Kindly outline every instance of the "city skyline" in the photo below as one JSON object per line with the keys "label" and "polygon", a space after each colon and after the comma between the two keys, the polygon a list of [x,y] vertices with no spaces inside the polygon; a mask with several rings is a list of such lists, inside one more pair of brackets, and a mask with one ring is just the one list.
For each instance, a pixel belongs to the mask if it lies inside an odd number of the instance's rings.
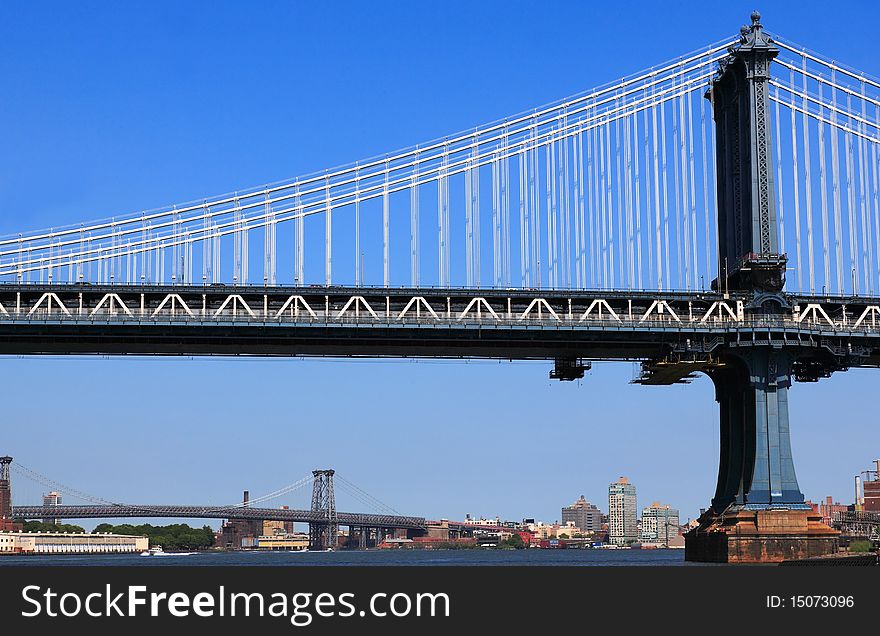
{"label": "city skyline", "polygon": [[[53,478],[107,499],[145,503],[175,500],[229,503],[245,488],[262,495],[319,467],[333,467],[399,511],[431,517],[463,518],[465,514],[555,518],[561,505],[581,493],[600,503],[608,483],[622,473],[639,485],[640,501],[669,501],[687,520],[708,506],[717,472],[717,411],[711,383],[703,376],[687,387],[650,388],[628,385],[635,372],[630,364],[596,364],[582,383],[551,384],[546,363],[277,360],[2,359],[9,427],[1,451]],[[241,42],[238,55],[214,49],[207,33],[197,31],[185,48],[187,62],[178,69],[160,47],[194,27],[169,5],[145,10],[142,24],[132,24],[125,9],[108,18],[107,39],[90,37],[89,11],[59,7],[26,17],[26,23],[46,34],[38,46],[28,35],[11,33],[0,47],[27,55],[3,55],[0,63],[16,94],[4,107],[4,133],[14,151],[0,157],[5,179],[0,190],[11,213],[0,218],[0,234],[20,230],[23,216],[33,228],[143,208],[309,171],[433,137],[581,90],[707,42],[706,33],[724,36],[752,7],[725,7],[710,15],[697,4],[672,10],[644,5],[645,22],[624,33],[614,30],[614,10],[566,7],[585,28],[572,42],[549,42],[541,35],[514,53],[503,31],[528,23],[521,10],[503,14],[504,26],[485,43],[471,42],[465,28],[429,12],[403,16],[385,8],[376,16],[347,7],[355,17],[341,25],[347,44],[322,56],[308,52],[312,35],[296,31],[295,54],[285,55],[281,27],[263,42],[228,26],[244,19],[293,27],[293,11],[271,4],[249,18],[231,4],[207,13],[208,25]],[[851,500],[853,473],[873,460],[870,372],[851,371],[792,392],[792,442],[800,484],[809,499]],[[798,12],[769,4],[761,9],[774,29],[878,75],[867,18],[845,42]],[[346,56],[363,51],[374,64],[383,56],[377,33],[398,33],[417,50],[412,24],[429,36],[451,38],[463,51],[441,61],[422,50],[397,63],[398,83],[383,78],[354,82]],[[305,96],[273,83],[271,97],[260,104],[243,99],[222,105],[198,97],[223,70],[252,89],[306,61],[314,80],[343,78]],[[681,38],[658,39],[650,52],[621,51],[616,59],[595,59],[596,48],[678,31],[684,12],[692,24]],[[335,20],[332,9],[307,8],[306,23]],[[53,183],[38,208],[31,199],[37,180]],[[154,96],[165,91],[183,96],[170,105]],[[339,84],[358,92],[357,109]],[[156,23],[170,29],[154,43]],[[150,45],[142,52],[123,39]],[[332,128],[338,132],[322,136],[312,130]],[[563,15],[540,17],[561,25]]]}

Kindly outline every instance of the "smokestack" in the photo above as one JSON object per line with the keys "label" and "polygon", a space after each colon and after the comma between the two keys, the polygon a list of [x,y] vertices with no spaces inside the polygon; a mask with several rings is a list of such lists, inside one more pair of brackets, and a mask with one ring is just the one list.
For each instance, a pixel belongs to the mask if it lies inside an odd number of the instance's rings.
{"label": "smokestack", "polygon": [[861,486],[861,476],[856,474],[855,479],[855,507],[857,511],[862,511]]}
{"label": "smokestack", "polygon": [[880,459],[876,459],[875,461],[875,465],[876,473],[875,478],[880,481]]}
{"label": "smokestack", "polygon": [[244,489],[243,494],[243,505],[246,506],[249,504],[249,491]]}

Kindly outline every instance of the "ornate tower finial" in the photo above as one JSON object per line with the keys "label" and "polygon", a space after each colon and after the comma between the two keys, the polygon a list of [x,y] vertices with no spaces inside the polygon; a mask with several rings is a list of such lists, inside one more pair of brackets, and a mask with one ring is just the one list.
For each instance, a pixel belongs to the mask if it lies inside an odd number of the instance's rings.
{"label": "ornate tower finial", "polygon": [[760,22],[761,15],[758,10],[754,10],[751,14],[751,19],[753,26],[761,27]]}

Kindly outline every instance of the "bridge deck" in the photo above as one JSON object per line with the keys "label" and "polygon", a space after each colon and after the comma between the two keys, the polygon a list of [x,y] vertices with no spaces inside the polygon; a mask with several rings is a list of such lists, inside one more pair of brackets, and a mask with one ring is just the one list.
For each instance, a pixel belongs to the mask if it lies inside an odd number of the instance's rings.
{"label": "bridge deck", "polygon": [[[53,518],[64,519],[154,517],[173,518],[235,519],[290,521],[305,523],[326,522],[326,518],[319,513],[308,510],[298,510],[239,506],[233,507],[211,506],[145,505],[93,506],[89,505],[62,505],[60,506],[13,506],[12,511],[13,518],[32,519]],[[417,517],[337,512],[338,525],[388,528],[425,529],[425,518]]]}
{"label": "bridge deck", "polygon": [[844,349],[855,342],[867,351],[860,359],[867,365],[880,364],[880,299],[851,297],[825,298],[787,296],[790,307],[775,316],[750,313],[746,295],[699,292],[680,293],[540,290],[427,289],[219,286],[60,285],[0,284],[0,354],[87,354],[459,357],[519,359],[585,358],[594,359],[652,359],[683,347],[709,352],[725,343],[766,338]]}

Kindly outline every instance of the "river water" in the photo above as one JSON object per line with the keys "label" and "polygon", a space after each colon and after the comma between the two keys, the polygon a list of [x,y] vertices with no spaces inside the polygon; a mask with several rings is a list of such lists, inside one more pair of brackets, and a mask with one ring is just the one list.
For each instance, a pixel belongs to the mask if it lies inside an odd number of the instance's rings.
{"label": "river water", "polygon": [[13,555],[0,556],[0,568],[5,565],[52,566],[78,565],[101,566],[350,566],[667,566],[700,565],[685,562],[683,549],[624,550],[584,549],[530,549],[526,550],[379,550],[323,552],[260,552],[256,551],[214,552],[146,557],[138,555]]}

